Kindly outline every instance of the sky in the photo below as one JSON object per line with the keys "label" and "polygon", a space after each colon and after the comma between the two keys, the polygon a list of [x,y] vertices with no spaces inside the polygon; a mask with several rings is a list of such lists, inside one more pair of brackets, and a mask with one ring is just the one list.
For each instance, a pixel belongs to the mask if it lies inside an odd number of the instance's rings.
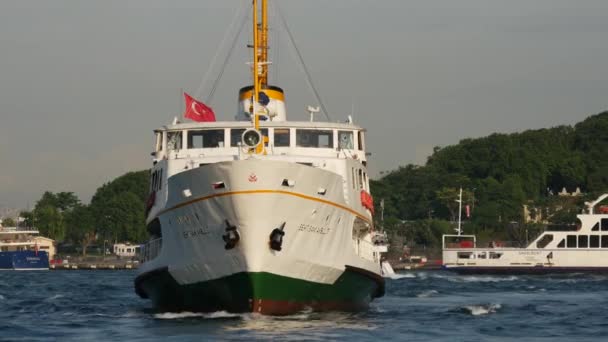
{"label": "sky", "polygon": [[[289,120],[307,120],[306,106],[318,104],[276,13],[279,6],[332,121],[343,120],[352,113],[356,123],[368,129],[367,141],[371,176],[412,163],[423,164],[435,146],[446,146],[468,138],[577,123],[588,116],[608,109],[608,0],[271,0],[271,82],[285,89]],[[232,53],[227,54],[250,0],[114,0],[94,1],[72,0],[0,0],[0,207],[32,208],[44,191],[74,191],[86,204],[99,186],[124,173],[149,168],[153,141],[152,130],[170,122],[183,111],[181,88],[212,105],[219,120],[232,120],[236,111],[238,89],[250,83],[248,41],[251,29],[247,22]],[[226,67],[212,98],[208,96],[226,60]]]}

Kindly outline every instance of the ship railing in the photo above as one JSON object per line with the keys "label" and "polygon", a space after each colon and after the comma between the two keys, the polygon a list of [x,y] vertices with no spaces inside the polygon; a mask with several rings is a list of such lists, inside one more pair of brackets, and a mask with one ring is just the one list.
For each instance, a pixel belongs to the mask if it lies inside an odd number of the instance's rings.
{"label": "ship railing", "polygon": [[140,255],[141,261],[142,262],[144,262],[152,260],[157,257],[160,253],[162,246],[162,238],[158,238],[149,241],[145,244],[142,246]]}

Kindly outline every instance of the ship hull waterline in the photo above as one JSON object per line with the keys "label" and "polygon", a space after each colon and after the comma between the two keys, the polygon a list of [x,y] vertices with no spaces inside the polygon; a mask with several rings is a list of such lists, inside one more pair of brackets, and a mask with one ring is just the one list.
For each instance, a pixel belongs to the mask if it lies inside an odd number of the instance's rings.
{"label": "ship hull waterline", "polygon": [[178,284],[171,276],[166,267],[140,275],[135,282],[136,290],[140,295],[151,299],[155,309],[161,312],[211,312],[224,311],[236,313],[251,312],[269,315],[287,315],[307,310],[320,311],[359,311],[367,309],[372,299],[383,295],[384,287],[383,278],[375,279],[374,274],[366,274],[365,270],[348,267],[334,284],[325,284],[287,277],[265,272],[243,272],[212,280],[184,285]]}
{"label": "ship hull waterline", "polygon": [[495,275],[534,275],[557,274],[587,273],[604,274],[608,274],[608,267],[576,267],[554,266],[513,267],[445,267],[444,265],[443,270],[453,272],[464,275],[478,275],[482,274]]}

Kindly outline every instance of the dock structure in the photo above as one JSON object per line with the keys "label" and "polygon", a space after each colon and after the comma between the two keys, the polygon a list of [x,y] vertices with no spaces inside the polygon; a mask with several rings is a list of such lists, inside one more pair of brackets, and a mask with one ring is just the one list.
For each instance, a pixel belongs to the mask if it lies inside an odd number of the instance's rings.
{"label": "dock structure", "polygon": [[57,264],[53,264],[49,266],[50,270],[114,270],[126,270],[137,269],[140,263],[136,262],[118,260],[111,262],[78,262]]}

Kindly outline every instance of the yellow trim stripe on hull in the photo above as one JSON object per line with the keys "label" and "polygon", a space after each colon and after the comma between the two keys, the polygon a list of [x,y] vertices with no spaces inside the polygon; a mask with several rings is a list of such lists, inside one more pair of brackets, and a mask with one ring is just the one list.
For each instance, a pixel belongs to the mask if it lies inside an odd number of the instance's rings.
{"label": "yellow trim stripe on hull", "polygon": [[371,220],[358,212],[340,204],[326,200],[298,193],[279,190],[245,190],[241,191],[234,191],[215,194],[204,196],[191,200],[187,201],[161,211],[156,215],[159,216],[165,213],[200,201],[204,201],[212,198],[236,195],[253,194],[282,194],[289,195],[326,204],[345,210],[351,213],[365,221],[371,224]]}

